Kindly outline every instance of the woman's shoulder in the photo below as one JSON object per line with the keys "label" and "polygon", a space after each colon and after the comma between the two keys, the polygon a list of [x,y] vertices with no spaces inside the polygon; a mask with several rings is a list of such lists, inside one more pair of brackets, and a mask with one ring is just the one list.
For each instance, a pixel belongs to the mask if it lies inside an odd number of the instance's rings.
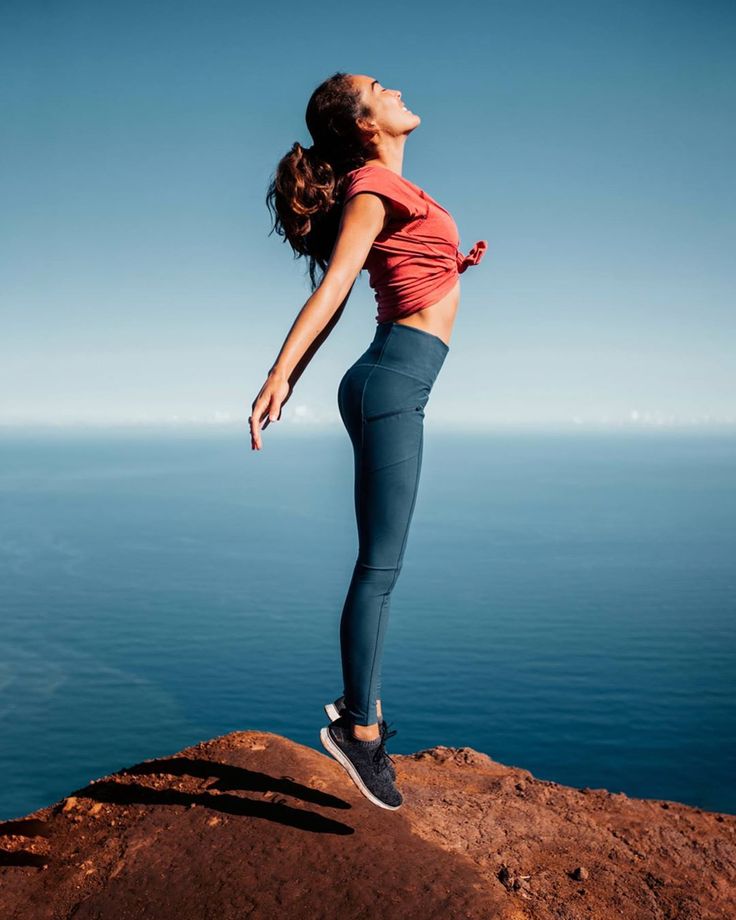
{"label": "woman's shoulder", "polygon": [[428,207],[419,188],[408,180],[386,167],[373,164],[365,164],[346,173],[344,191],[345,200],[362,191],[373,192],[390,199],[401,217],[413,218],[426,216]]}

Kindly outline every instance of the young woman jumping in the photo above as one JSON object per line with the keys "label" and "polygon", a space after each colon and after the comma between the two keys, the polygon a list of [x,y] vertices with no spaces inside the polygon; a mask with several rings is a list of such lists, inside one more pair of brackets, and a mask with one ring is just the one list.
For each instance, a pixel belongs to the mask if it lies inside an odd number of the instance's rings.
{"label": "young woman jumping", "polygon": [[417,496],[422,458],[424,417],[430,393],[446,357],[460,296],[459,274],[480,261],[488,245],[479,240],[465,257],[459,250],[458,229],[450,213],[422,189],[401,175],[406,139],[422,120],[403,103],[401,91],[387,88],[371,76],[337,72],[315,89],[306,109],[306,124],[314,143],[309,149],[296,143],[278,165],[266,199],[277,232],[286,238],[295,253],[308,259],[312,293],[297,316],[255,401],[249,418],[252,449],[262,449],[261,430],[277,420],[300,375],[341,316],[359,272],[366,267],[378,307],[374,340],[347,370],[338,385],[338,407],[354,452],[354,497],[359,549],[340,620],[343,694],[324,707],[331,722],[320,731],[321,742],[371,802],[386,809],[398,809],[404,799],[395,784],[395,771],[385,746],[391,735],[381,711],[381,663],[391,595],[400,573]]}

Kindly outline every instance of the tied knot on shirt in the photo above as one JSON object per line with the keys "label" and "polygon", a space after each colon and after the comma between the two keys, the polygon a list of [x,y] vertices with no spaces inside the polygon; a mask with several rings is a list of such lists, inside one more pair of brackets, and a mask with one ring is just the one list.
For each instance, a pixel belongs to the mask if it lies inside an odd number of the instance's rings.
{"label": "tied knot on shirt", "polygon": [[466,256],[463,256],[459,250],[457,254],[457,261],[458,273],[463,273],[469,266],[476,265],[480,262],[487,248],[487,241],[481,240],[475,243]]}

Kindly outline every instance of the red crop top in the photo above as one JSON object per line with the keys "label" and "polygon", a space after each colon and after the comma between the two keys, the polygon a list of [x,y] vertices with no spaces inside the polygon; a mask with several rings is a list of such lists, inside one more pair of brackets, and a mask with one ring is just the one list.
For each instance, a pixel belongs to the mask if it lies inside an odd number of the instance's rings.
{"label": "red crop top", "polygon": [[378,309],[376,320],[380,323],[407,316],[437,302],[454,287],[458,277],[468,266],[478,264],[487,248],[487,241],[477,241],[465,257],[460,253],[458,228],[451,214],[419,187],[386,167],[369,164],[348,172],[344,189],[343,204],[359,192],[373,192],[389,200],[392,205],[392,215],[387,228],[377,236],[363,266],[369,271],[370,286],[374,291]]}

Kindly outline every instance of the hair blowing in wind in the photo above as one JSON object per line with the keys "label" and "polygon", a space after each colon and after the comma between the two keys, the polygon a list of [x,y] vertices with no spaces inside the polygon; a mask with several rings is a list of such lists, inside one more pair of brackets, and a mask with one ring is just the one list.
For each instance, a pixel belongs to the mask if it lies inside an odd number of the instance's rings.
{"label": "hair blowing in wind", "polygon": [[324,276],[337,236],[341,210],[341,195],[344,174],[365,164],[367,152],[356,119],[370,116],[370,111],[360,98],[360,93],[350,84],[348,73],[336,72],[315,89],[308,102],[305,121],[314,144],[306,149],[297,141],[278,163],[266,197],[266,204],[273,217],[272,233],[276,230],[293,249],[295,258],[304,257],[308,260],[308,270],[312,291],[318,286],[317,266]]}

